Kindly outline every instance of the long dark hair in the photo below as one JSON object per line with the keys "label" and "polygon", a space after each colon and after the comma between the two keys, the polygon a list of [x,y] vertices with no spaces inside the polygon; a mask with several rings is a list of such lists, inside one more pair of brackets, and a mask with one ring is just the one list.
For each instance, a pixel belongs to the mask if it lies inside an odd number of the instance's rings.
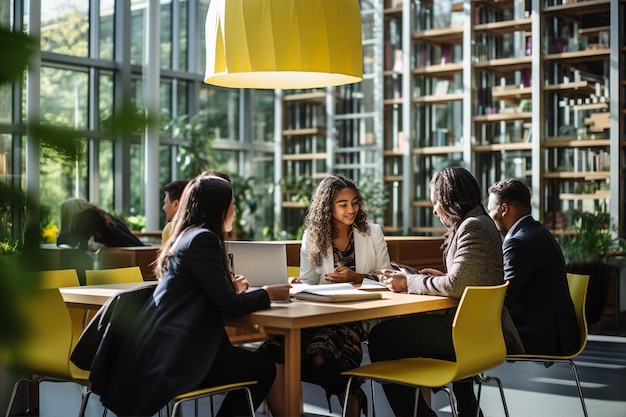
{"label": "long dark hair", "polygon": [[355,184],[351,179],[339,174],[335,174],[327,177],[322,180],[314,192],[311,199],[311,204],[304,221],[304,227],[307,231],[307,237],[309,244],[309,262],[317,265],[321,265],[323,257],[332,245],[334,237],[338,235],[333,222],[333,212],[334,200],[338,192],[346,188],[354,190],[358,197],[360,208],[355,218],[354,227],[358,230],[365,233],[369,231],[360,192]]}
{"label": "long dark hair", "polygon": [[445,255],[449,246],[450,242],[454,236],[459,226],[465,218],[468,212],[478,206],[482,206],[480,186],[472,174],[464,168],[460,167],[448,167],[435,174],[431,180],[430,185],[433,196],[433,203],[439,202],[439,209],[445,216],[449,222],[448,231],[445,235],[446,238],[442,246]]}
{"label": "long dark hair", "polygon": [[233,197],[232,185],[224,179],[216,176],[200,175],[189,182],[181,197],[179,207],[172,221],[172,235],[160,249],[155,268],[155,274],[159,279],[167,269],[168,258],[171,254],[171,247],[179,236],[191,227],[200,227],[208,229],[217,235],[222,247],[224,267],[228,270],[227,254],[223,243],[225,239],[224,222]]}

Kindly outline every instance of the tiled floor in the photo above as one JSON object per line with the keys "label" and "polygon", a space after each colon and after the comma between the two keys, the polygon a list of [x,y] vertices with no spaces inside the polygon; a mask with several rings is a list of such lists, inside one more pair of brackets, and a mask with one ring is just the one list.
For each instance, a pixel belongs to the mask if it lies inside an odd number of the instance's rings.
{"label": "tiled floor", "polygon": [[[488,373],[501,378],[505,387],[505,393],[511,417],[574,417],[583,415],[581,405],[574,387],[570,367],[559,363],[547,369],[540,365],[529,363],[506,363]],[[582,382],[589,417],[626,417],[626,334],[620,336],[609,336],[591,335],[587,348],[576,361]],[[42,387],[40,417],[64,417],[77,415],[81,389],[70,383],[44,383]],[[332,401],[333,413],[329,413],[322,388],[303,383],[304,411],[306,417],[329,416],[340,416],[340,407],[335,397]],[[485,416],[504,416],[497,389],[493,386],[486,386],[483,391],[482,406]],[[392,416],[391,411],[380,386],[376,386],[376,415],[380,417]],[[433,396],[434,407],[439,417],[451,416],[445,395],[441,393]],[[103,412],[96,398],[92,398],[87,416],[101,416]],[[200,416],[210,416],[209,400],[202,400]],[[190,407],[186,412],[187,417],[194,414]],[[363,386],[366,393],[370,396],[368,384]],[[264,416],[260,409],[256,415]]]}

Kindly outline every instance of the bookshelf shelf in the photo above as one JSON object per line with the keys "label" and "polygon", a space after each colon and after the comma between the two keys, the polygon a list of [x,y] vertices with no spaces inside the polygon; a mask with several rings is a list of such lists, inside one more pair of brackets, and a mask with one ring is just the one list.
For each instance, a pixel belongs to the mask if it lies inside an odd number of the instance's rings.
{"label": "bookshelf shelf", "polygon": [[589,49],[578,51],[564,52],[545,55],[543,57],[544,62],[554,61],[558,61],[562,63],[568,63],[574,65],[578,63],[583,62],[606,59],[610,57],[610,48],[602,48],[600,49]]}
{"label": "bookshelf shelf", "polygon": [[326,99],[326,92],[322,91],[313,92],[294,94],[289,94],[284,96],[283,99],[285,102],[308,101],[319,101],[324,102]]}
{"label": "bookshelf shelf", "polygon": [[492,88],[492,95],[493,99],[510,103],[517,103],[521,100],[531,98],[532,89],[531,87],[521,88],[512,85],[510,86],[496,86]]}
{"label": "bookshelf shelf", "polygon": [[444,155],[452,153],[458,153],[463,152],[464,147],[460,146],[434,146],[430,147],[415,148],[410,152],[414,155]]}
{"label": "bookshelf shelf", "polygon": [[412,101],[417,104],[439,104],[446,103],[454,101],[459,101],[463,99],[463,93],[456,93],[454,94],[447,94],[424,96],[418,97],[414,97]]}
{"label": "bookshelf shelf", "polygon": [[546,142],[542,143],[542,147],[547,149],[552,148],[579,148],[602,147],[606,147],[610,146],[610,139],[583,140],[578,140],[571,138],[552,137],[548,137]]}
{"label": "bookshelf shelf", "polygon": [[598,191],[594,193],[585,194],[581,193],[561,193],[558,197],[562,200],[603,200],[610,199],[610,191]]}
{"label": "bookshelf shelf", "polygon": [[509,151],[528,151],[532,149],[532,143],[524,142],[518,143],[504,143],[500,144],[478,145],[474,146],[473,149],[476,152],[486,152]]}
{"label": "bookshelf shelf", "polygon": [[452,78],[455,74],[461,74],[463,70],[463,63],[445,63],[447,64],[436,65],[432,65],[413,69],[412,74],[418,76],[429,76],[435,78],[448,79]]}
{"label": "bookshelf shelf", "polygon": [[610,10],[610,0],[589,0],[587,1],[580,1],[559,5],[544,7],[541,12],[545,15],[557,15],[566,16],[570,18],[577,18],[581,16],[593,13],[605,12]]}
{"label": "bookshelf shelf", "polygon": [[530,69],[532,61],[532,56],[523,56],[525,57],[501,58],[475,63],[473,67],[477,70],[480,70],[498,73],[509,73],[513,71],[518,71],[524,69]]}
{"label": "bookshelf shelf", "polygon": [[531,120],[532,116],[532,112],[513,112],[511,113],[503,113],[484,115],[478,116],[474,116],[473,119],[475,123],[486,123],[509,122],[516,121]]}
{"label": "bookshelf shelf", "polygon": [[463,26],[457,26],[441,29],[430,29],[425,31],[414,33],[412,36],[412,42],[424,42],[436,45],[448,45],[461,44],[463,37]]}
{"label": "bookshelf shelf", "polygon": [[318,128],[312,127],[314,128],[307,128],[283,130],[283,136],[287,137],[300,136],[326,136],[326,130],[322,128]]}
{"label": "bookshelf shelf", "polygon": [[327,154],[325,153],[303,153],[301,154],[283,155],[283,161],[298,161],[319,160],[323,160],[327,158]]}
{"label": "bookshelf shelf", "polygon": [[485,32],[494,34],[501,35],[518,31],[531,31],[532,18],[525,18],[523,19],[519,19],[487,23],[483,24],[479,24],[474,26],[474,32],[478,33]]}
{"label": "bookshelf shelf", "polygon": [[610,171],[587,171],[585,172],[555,172],[545,173],[541,176],[545,179],[577,180],[593,181],[600,180],[605,180],[610,178]]}

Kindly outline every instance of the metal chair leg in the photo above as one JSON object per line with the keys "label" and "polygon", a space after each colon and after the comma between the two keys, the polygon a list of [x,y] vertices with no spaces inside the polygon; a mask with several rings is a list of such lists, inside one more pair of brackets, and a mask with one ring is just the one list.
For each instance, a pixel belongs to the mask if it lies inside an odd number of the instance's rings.
{"label": "metal chair leg", "polygon": [[450,404],[451,409],[452,417],[458,417],[458,414],[455,405],[455,399],[452,393],[448,387],[442,387],[441,389],[447,394]]}
{"label": "metal chair leg", "polygon": [[[498,386],[504,411],[506,417],[509,417],[508,407],[505,398],[503,386],[501,381],[499,378],[487,375],[482,374],[476,375],[474,379],[478,382],[478,387],[477,402],[480,407],[480,403],[482,384],[491,381],[495,381]],[[478,406],[477,411],[477,417],[480,409]]]}
{"label": "metal chair leg", "polygon": [[572,369],[574,376],[576,384],[579,397],[580,398],[583,411],[585,417],[588,417],[588,415],[585,403],[579,376],[577,370],[577,368],[575,364],[572,360],[567,361]]}

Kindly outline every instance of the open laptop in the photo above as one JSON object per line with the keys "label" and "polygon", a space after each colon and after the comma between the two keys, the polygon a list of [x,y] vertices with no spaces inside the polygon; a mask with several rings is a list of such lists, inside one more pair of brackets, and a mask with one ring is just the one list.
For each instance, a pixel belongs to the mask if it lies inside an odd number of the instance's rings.
{"label": "open laptop", "polygon": [[249,241],[227,241],[226,243],[229,256],[231,255],[232,263],[235,274],[242,275],[247,279],[251,287],[262,287],[263,285],[282,284],[288,283],[287,264],[286,247],[284,243],[265,241],[261,242],[257,241],[253,242]]}

